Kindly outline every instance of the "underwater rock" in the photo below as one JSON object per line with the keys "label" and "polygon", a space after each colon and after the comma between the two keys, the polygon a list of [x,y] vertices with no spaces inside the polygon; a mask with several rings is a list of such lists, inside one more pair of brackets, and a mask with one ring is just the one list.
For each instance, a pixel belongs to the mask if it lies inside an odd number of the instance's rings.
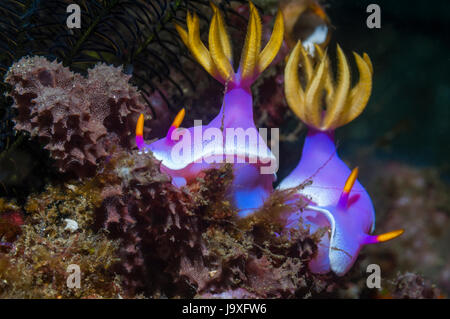
{"label": "underwater rock", "polygon": [[0,247],[1,251],[8,251],[12,248],[14,242],[22,232],[21,226],[23,225],[24,221],[23,214],[21,208],[14,203],[6,201],[4,198],[0,198]]}
{"label": "underwater rock", "polygon": [[440,291],[433,285],[419,275],[412,273],[407,273],[403,274],[399,274],[394,284],[395,285],[395,289],[393,293],[393,297],[399,299],[436,299],[441,296]]}
{"label": "underwater rock", "polygon": [[148,110],[142,101],[137,88],[129,84],[130,75],[124,74],[120,67],[108,66],[104,64],[98,64],[92,69],[88,70],[87,78],[72,72],[61,64],[55,61],[51,62],[43,57],[35,56],[23,58],[11,66],[5,78],[6,82],[13,86],[11,94],[14,100],[13,107],[17,109],[18,114],[15,120],[15,129],[29,132],[32,137],[37,137],[44,143],[60,172],[71,172],[78,176],[86,176],[93,175],[99,163],[113,152],[125,148],[129,148],[133,145],[130,136],[139,114]]}
{"label": "underwater rock", "polygon": [[370,262],[380,264],[386,277],[394,280],[398,271],[419,273],[425,278],[436,284],[445,294],[450,295],[450,252],[448,248],[450,223],[449,186],[443,181],[439,171],[435,167],[419,168],[399,162],[392,161],[387,162],[373,161],[370,166],[371,176],[368,187],[374,195],[374,204],[378,209],[380,217],[377,227],[382,230],[405,227],[405,234],[381,250],[374,249],[377,247],[368,247],[367,252],[370,256]]}
{"label": "underwater rock", "polygon": [[[68,188],[64,186],[49,186],[42,194],[34,194],[29,197],[24,208],[26,217],[21,228],[21,232],[13,244],[12,249],[6,252],[0,252],[0,298],[89,298],[93,296],[97,298],[117,298],[124,295],[119,276],[113,270],[115,264],[119,261],[117,253],[118,242],[107,238],[104,232],[96,232],[92,227],[94,220],[94,211],[97,204],[96,192],[87,184],[79,183]],[[80,288],[75,289],[68,287],[67,282],[68,277],[72,272],[68,270],[70,265],[79,266],[81,273],[81,283]],[[66,229],[66,219],[77,220],[79,228],[71,232]]]}
{"label": "underwater rock", "polygon": [[161,163],[150,154],[142,154],[136,151],[130,153],[125,152],[112,159],[103,173],[118,178],[115,182],[111,179],[110,188],[116,191],[101,192],[107,194],[97,212],[97,219],[108,232],[110,238],[120,240],[119,254],[121,261],[117,268],[128,295],[139,293],[149,296],[218,298],[222,296],[235,295],[235,291],[249,291],[245,296],[255,298],[304,296],[308,290],[317,295],[333,284],[333,280],[326,276],[316,277],[309,272],[307,262],[313,258],[320,236],[309,232],[301,227],[297,229],[283,230],[283,221],[278,219],[288,211],[292,211],[292,206],[283,203],[297,191],[274,191],[262,208],[247,218],[238,218],[237,213],[227,198],[227,189],[232,185],[233,175],[232,165],[206,170],[203,176],[186,186],[177,187],[171,183],[171,178],[161,171]]}
{"label": "underwater rock", "polygon": [[[195,221],[200,216],[195,216],[192,212],[192,208],[195,204],[189,193],[172,185],[168,176],[160,171],[160,162],[150,155],[143,156],[136,151],[131,153],[123,153],[110,162],[113,166],[112,171],[106,173],[118,177],[117,184],[116,191],[102,193],[105,197],[97,214],[99,219],[112,238],[120,238],[122,243],[120,253],[122,260],[120,272],[124,277],[124,285],[131,291],[142,289],[156,290],[160,280],[164,280],[164,269],[156,265],[167,262],[167,258],[176,259],[179,254],[185,253],[185,249],[192,248],[197,245],[201,234]],[[151,272],[159,272],[159,276],[152,276]]]}
{"label": "underwater rock", "polygon": [[197,296],[196,298],[203,299],[253,299],[258,297],[254,294],[249,292],[244,289],[240,288],[237,289],[228,291],[226,291],[221,293],[215,294],[208,293]]}

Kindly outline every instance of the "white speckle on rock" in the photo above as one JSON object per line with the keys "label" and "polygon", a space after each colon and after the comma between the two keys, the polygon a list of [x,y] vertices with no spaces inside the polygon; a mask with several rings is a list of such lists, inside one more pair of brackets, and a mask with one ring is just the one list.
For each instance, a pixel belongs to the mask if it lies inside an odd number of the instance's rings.
{"label": "white speckle on rock", "polygon": [[401,197],[397,200],[397,204],[400,206],[406,206],[409,202],[410,204],[410,198],[407,196],[403,196]]}
{"label": "white speckle on rock", "polygon": [[66,221],[66,225],[64,229],[64,230],[68,230],[72,232],[73,232],[79,229],[78,224],[75,220],[69,219],[64,219],[65,223]]}
{"label": "white speckle on rock", "polygon": [[70,190],[74,192],[76,191],[76,189],[75,185],[70,184],[66,184],[66,187]]}

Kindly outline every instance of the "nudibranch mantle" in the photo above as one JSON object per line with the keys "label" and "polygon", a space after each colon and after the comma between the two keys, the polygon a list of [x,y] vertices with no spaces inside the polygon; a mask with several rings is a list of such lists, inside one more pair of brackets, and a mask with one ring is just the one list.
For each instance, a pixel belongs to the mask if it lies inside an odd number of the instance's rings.
{"label": "nudibranch mantle", "polygon": [[[308,205],[303,212],[297,212],[288,217],[288,227],[295,227],[298,220],[302,216],[304,224],[310,225],[312,233],[320,227],[330,227],[331,246],[327,235],[322,240],[321,245],[327,247],[329,251],[318,264],[317,258],[310,264],[317,274],[329,272],[331,264],[335,273],[340,274],[345,273],[352,265],[367,234],[373,231],[375,223],[375,212],[370,197],[358,180],[355,180],[351,192],[347,193],[348,198],[339,205],[347,179],[351,175],[351,171],[339,157],[336,151],[332,133],[312,130],[308,132],[303,149],[303,155],[298,165],[290,175],[282,181],[279,188],[284,189],[298,186],[299,181],[313,180],[312,184],[302,189],[301,194],[306,198]],[[352,236],[352,240],[347,240],[348,233]]]}
{"label": "nudibranch mantle", "polygon": [[[323,227],[329,227],[330,233],[324,235],[320,241],[317,254],[309,265],[312,272],[324,274],[332,271],[338,275],[344,275],[354,263],[363,245],[386,241],[401,235],[403,229],[376,236],[369,235],[375,228],[375,211],[369,195],[357,179],[358,169],[350,170],[337,154],[334,139],[334,130],[356,118],[364,110],[371,92],[373,68],[369,58],[365,53],[362,57],[354,53],[360,76],[359,82],[351,89],[349,67],[344,54],[338,45],[338,78],[336,82],[331,74],[330,63],[326,54],[316,45],[319,61],[316,66],[299,41],[291,54],[285,68],[285,92],[288,103],[294,112],[309,128],[299,164],[280,184],[278,188],[283,189],[295,187],[311,179],[313,184],[302,189],[300,195],[305,197],[307,204],[304,210],[293,213],[286,217],[286,228],[298,227],[300,220],[309,227],[311,233]],[[301,56],[305,73],[306,89],[300,84],[297,70]],[[323,99],[326,104],[326,109],[321,108]]]}
{"label": "nudibranch mantle", "polygon": [[[154,156],[164,164],[164,168],[174,174],[178,170],[187,179],[195,178],[198,172],[194,171],[188,174],[179,170],[201,169],[202,165],[195,166],[192,164],[218,164],[228,162],[235,163],[240,161],[253,163],[261,165],[277,161],[267,147],[263,138],[258,133],[253,123],[252,104],[251,95],[245,90],[236,88],[226,94],[224,100],[221,111],[208,125],[200,125],[188,128],[171,129],[165,138],[148,145],[144,144],[147,149],[153,152]],[[253,134],[252,138],[242,138],[241,133],[248,133],[247,137]],[[226,117],[224,107],[228,108]]]}
{"label": "nudibranch mantle", "polygon": [[[235,73],[232,66],[232,54],[231,45],[220,10],[212,2],[213,15],[209,32],[209,50],[205,47],[200,38],[198,15],[187,12],[187,31],[180,26],[175,26],[182,40],[196,60],[201,64],[208,73],[225,86],[226,90],[220,113],[207,125],[200,125],[185,129],[178,129],[184,114],[184,109],[177,116],[166,137],[150,144],[145,144],[143,137],[143,115],[139,119],[136,131],[136,142],[139,149],[152,151],[153,155],[161,162],[161,170],[172,176],[174,185],[182,186],[198,177],[203,170],[216,167],[224,162],[233,162],[234,178],[230,193],[230,197],[238,210],[240,217],[245,217],[259,207],[273,190],[277,161],[256,128],[253,119],[253,104],[250,86],[257,77],[273,60],[282,44],[284,29],[282,14],[278,12],[274,25],[274,30],[269,41],[263,50],[260,49],[262,32],[262,27],[258,11],[250,1],[250,14],[246,38],[238,71]],[[237,138],[235,134],[244,135],[244,139]],[[179,150],[182,155],[174,157]]]}

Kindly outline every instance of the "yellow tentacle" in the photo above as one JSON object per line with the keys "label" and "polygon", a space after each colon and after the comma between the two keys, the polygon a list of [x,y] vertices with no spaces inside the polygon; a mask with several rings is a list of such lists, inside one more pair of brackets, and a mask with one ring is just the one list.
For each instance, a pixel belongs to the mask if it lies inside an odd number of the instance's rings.
{"label": "yellow tentacle", "polygon": [[370,57],[365,53],[363,53],[363,58],[365,62],[366,62],[369,67],[371,73],[373,76],[373,67]]}
{"label": "yellow tentacle", "polygon": [[259,52],[257,51],[259,46],[258,42],[258,35],[257,26],[258,22],[259,22],[255,16],[255,9],[250,10],[250,16],[244,45],[241,58],[240,65],[241,79],[250,78],[254,77],[254,72]]}
{"label": "yellow tentacle", "polygon": [[188,47],[196,60],[200,63],[205,70],[214,77],[216,76],[216,69],[211,58],[208,49],[204,45],[200,38],[199,21],[198,15],[194,13],[192,16],[188,14],[187,24],[188,30]]}
{"label": "yellow tentacle", "polygon": [[317,67],[311,80],[308,84],[306,90],[305,107],[305,111],[306,121],[311,125],[315,127],[320,127],[321,123],[322,114],[322,109],[321,105],[323,93],[325,70],[325,59],[322,59],[320,63]]}
{"label": "yellow tentacle", "polygon": [[262,26],[259,14],[253,3],[249,2],[250,14],[246,38],[240,61],[239,76],[235,76],[232,64],[232,49],[228,33],[227,32],[222,14],[217,6],[211,2],[211,6],[213,11],[213,17],[210,26],[208,41],[209,48],[206,48],[200,38],[199,19],[195,13],[188,12],[186,20],[187,24],[187,31],[177,24],[174,25],[182,41],[188,48],[194,57],[204,68],[207,72],[219,81],[224,84],[228,81],[234,82],[235,85],[249,86],[264,69],[269,65],[276,55],[282,43],[283,39],[284,27],[282,14],[279,12],[275,20],[274,31],[268,43],[261,53]]}
{"label": "yellow tentacle", "polygon": [[[336,80],[333,79],[330,62],[326,52],[316,45],[316,50],[319,60],[314,68],[312,59],[303,52],[300,40],[292,52],[286,65],[285,74],[285,93],[288,104],[297,116],[309,126],[321,131],[333,130],[348,123],[360,115],[366,106],[371,93],[373,68],[369,57],[364,52],[363,57],[354,53],[356,63],[360,74],[358,83],[351,89],[350,69],[346,58],[341,48],[337,46],[338,66],[338,75]],[[305,73],[306,83],[305,93],[300,83],[297,72],[301,56],[303,64],[301,70]],[[325,99],[322,98],[326,94]]]}
{"label": "yellow tentacle", "polygon": [[213,17],[210,25],[209,38],[209,48],[211,57],[216,67],[216,68],[222,79],[227,79],[231,78],[234,73],[233,69],[223,49],[221,39],[217,11]]}
{"label": "yellow tentacle", "polygon": [[179,24],[175,23],[175,28],[177,31],[182,41],[186,47],[189,47],[188,33],[182,28]]}
{"label": "yellow tentacle", "polygon": [[302,45],[299,40],[291,53],[285,68],[285,94],[288,104],[295,114],[301,119],[305,122],[304,96],[304,92],[300,83],[298,73],[298,68],[300,56],[300,52]]}
{"label": "yellow tentacle", "polygon": [[254,5],[250,0],[249,2],[249,7],[251,14],[255,20],[255,24],[256,28],[255,27],[256,35],[256,50],[259,56],[261,49],[262,29],[262,25],[260,16],[258,11]]}
{"label": "yellow tentacle", "polygon": [[230,40],[228,34],[226,30],[225,23],[221,12],[216,5],[212,2],[210,2],[212,8],[214,12],[217,17],[217,22],[218,36],[220,39],[221,45],[224,53],[231,65],[233,60],[232,53],[232,48]]}
{"label": "yellow tentacle", "polygon": [[284,24],[282,12],[278,11],[274,24],[272,34],[267,44],[259,55],[258,62],[258,72],[260,73],[264,71],[270,64],[276,56],[283,42],[284,28]]}
{"label": "yellow tentacle", "polygon": [[333,76],[331,70],[331,64],[328,55],[323,53],[325,52],[323,50],[319,45],[315,44],[315,49],[317,53],[318,59],[321,60],[325,57],[325,64],[326,62],[325,71],[326,73],[324,86],[327,94],[326,95],[326,99],[327,105],[331,104],[332,97],[334,94],[334,85]]}
{"label": "yellow tentacle", "polygon": [[302,66],[303,67],[305,73],[307,82],[311,81],[311,80],[313,76],[313,65],[311,57],[308,54],[304,48],[302,44],[301,46],[301,48]]}
{"label": "yellow tentacle", "polygon": [[371,64],[368,64],[365,59],[361,58],[358,54],[354,53],[355,58],[359,72],[360,78],[357,84],[350,92],[348,99],[347,104],[349,108],[346,113],[344,117],[340,120],[339,126],[345,125],[350,122],[362,113],[368,101],[371,94],[372,86],[372,81]]}
{"label": "yellow tentacle", "polygon": [[327,105],[327,110],[324,121],[323,126],[324,130],[332,129],[336,128],[336,124],[341,116],[344,110],[345,104],[350,86],[350,72],[348,64],[345,56],[342,50],[338,44],[337,48],[338,62],[338,69],[337,86],[332,99],[331,105]]}
{"label": "yellow tentacle", "polygon": [[398,229],[400,230],[396,230],[386,233],[376,236],[376,241],[379,242],[385,242],[393,239],[398,237],[404,233],[404,230],[402,229]]}

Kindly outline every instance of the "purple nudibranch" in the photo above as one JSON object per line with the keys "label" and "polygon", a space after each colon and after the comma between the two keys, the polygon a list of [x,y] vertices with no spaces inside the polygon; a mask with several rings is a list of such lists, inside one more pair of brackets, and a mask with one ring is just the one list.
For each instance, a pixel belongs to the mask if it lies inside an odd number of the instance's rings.
{"label": "purple nudibranch", "polygon": [[[184,115],[184,109],[177,116],[166,137],[150,144],[145,143],[143,137],[143,115],[139,119],[136,131],[136,144],[140,150],[150,150],[157,159],[162,161],[161,170],[170,175],[175,185],[182,186],[194,180],[203,170],[216,167],[221,163],[233,163],[234,179],[228,195],[239,212],[239,217],[245,217],[260,207],[273,190],[274,174],[261,174],[261,167],[276,164],[276,159],[255,127],[253,116],[253,104],[250,86],[258,76],[274,59],[282,43],[284,28],[282,14],[279,12],[275,20],[274,31],[264,50],[260,51],[261,39],[261,24],[258,12],[250,2],[250,15],[246,38],[238,71],[234,72],[232,64],[231,46],[222,15],[218,8],[211,2],[214,14],[210,25],[209,38],[209,51],[200,40],[198,15],[187,12],[187,31],[180,26],[175,26],[181,38],[196,59],[208,73],[225,86],[226,90],[220,112],[209,124],[196,126],[186,129],[178,129]],[[244,139],[240,139],[236,135],[244,133]],[[247,140],[245,135],[254,137]]]}
{"label": "purple nudibranch", "polygon": [[[364,109],[371,93],[373,68],[367,53],[362,57],[354,53],[360,76],[357,84],[352,88],[350,84],[350,72],[346,57],[340,47],[337,48],[339,77],[335,80],[332,75],[328,56],[317,46],[318,63],[314,63],[313,58],[307,54],[299,41],[289,57],[285,70],[285,94],[289,105],[293,111],[309,128],[299,164],[280,184],[278,188],[283,189],[295,187],[309,180],[313,183],[301,190],[301,196],[304,196],[308,204],[302,211],[296,212],[287,217],[288,222],[287,227],[297,227],[301,217],[304,225],[309,225],[311,234],[321,227],[329,227],[330,231],[321,238],[316,257],[308,264],[313,273],[327,273],[331,270],[338,275],[344,275],[354,263],[363,245],[382,242],[392,239],[402,234],[403,229],[376,236],[370,235],[375,227],[375,212],[370,196],[357,179],[358,168],[350,170],[337,154],[334,139],[334,130],[356,118]],[[297,71],[301,57],[306,83],[305,89],[300,82]]]}
{"label": "purple nudibranch", "polygon": [[[334,140],[334,129],[353,121],[364,109],[371,93],[373,67],[366,53],[362,57],[354,53],[360,75],[359,82],[352,88],[350,84],[350,70],[345,56],[338,45],[338,80],[332,77],[329,57],[316,45],[317,62],[307,53],[299,41],[290,55],[285,70],[285,95],[291,109],[309,128],[299,164],[279,185],[279,189],[295,188],[310,179],[312,184],[299,191],[299,195],[305,198],[308,203],[304,210],[295,212],[286,217],[286,228],[298,227],[300,219],[309,226],[311,234],[321,227],[327,227],[331,230],[321,238],[317,254],[308,266],[313,273],[325,273],[332,271],[338,275],[343,275],[350,269],[363,245],[387,241],[401,235],[403,229],[376,236],[371,235],[375,225],[375,212],[369,195],[357,179],[358,169],[351,171],[337,155]],[[213,168],[231,159],[235,176],[228,196],[238,210],[240,218],[244,218],[259,208],[273,191],[274,174],[261,173],[261,167],[276,164],[276,159],[255,127],[250,86],[258,76],[274,59],[283,41],[284,28],[282,14],[278,12],[271,37],[264,50],[260,51],[261,25],[259,14],[250,1],[250,15],[246,38],[238,71],[233,72],[231,46],[221,13],[215,5],[211,3],[214,14],[210,25],[208,50],[204,45],[199,36],[199,20],[196,14],[187,13],[187,31],[176,25],[180,37],[195,58],[209,74],[224,85],[226,90],[221,109],[218,115],[207,125],[199,125],[186,129],[180,128],[185,112],[183,108],[176,117],[166,137],[147,145],[143,139],[144,116],[140,115],[136,129],[136,143],[139,149],[145,152],[149,150],[161,163],[161,170],[171,176],[173,184],[180,187],[195,180],[205,169]],[[240,141],[224,133],[229,129],[244,131],[257,137],[253,142]],[[297,71],[300,60],[305,75],[306,87],[301,86]]]}

